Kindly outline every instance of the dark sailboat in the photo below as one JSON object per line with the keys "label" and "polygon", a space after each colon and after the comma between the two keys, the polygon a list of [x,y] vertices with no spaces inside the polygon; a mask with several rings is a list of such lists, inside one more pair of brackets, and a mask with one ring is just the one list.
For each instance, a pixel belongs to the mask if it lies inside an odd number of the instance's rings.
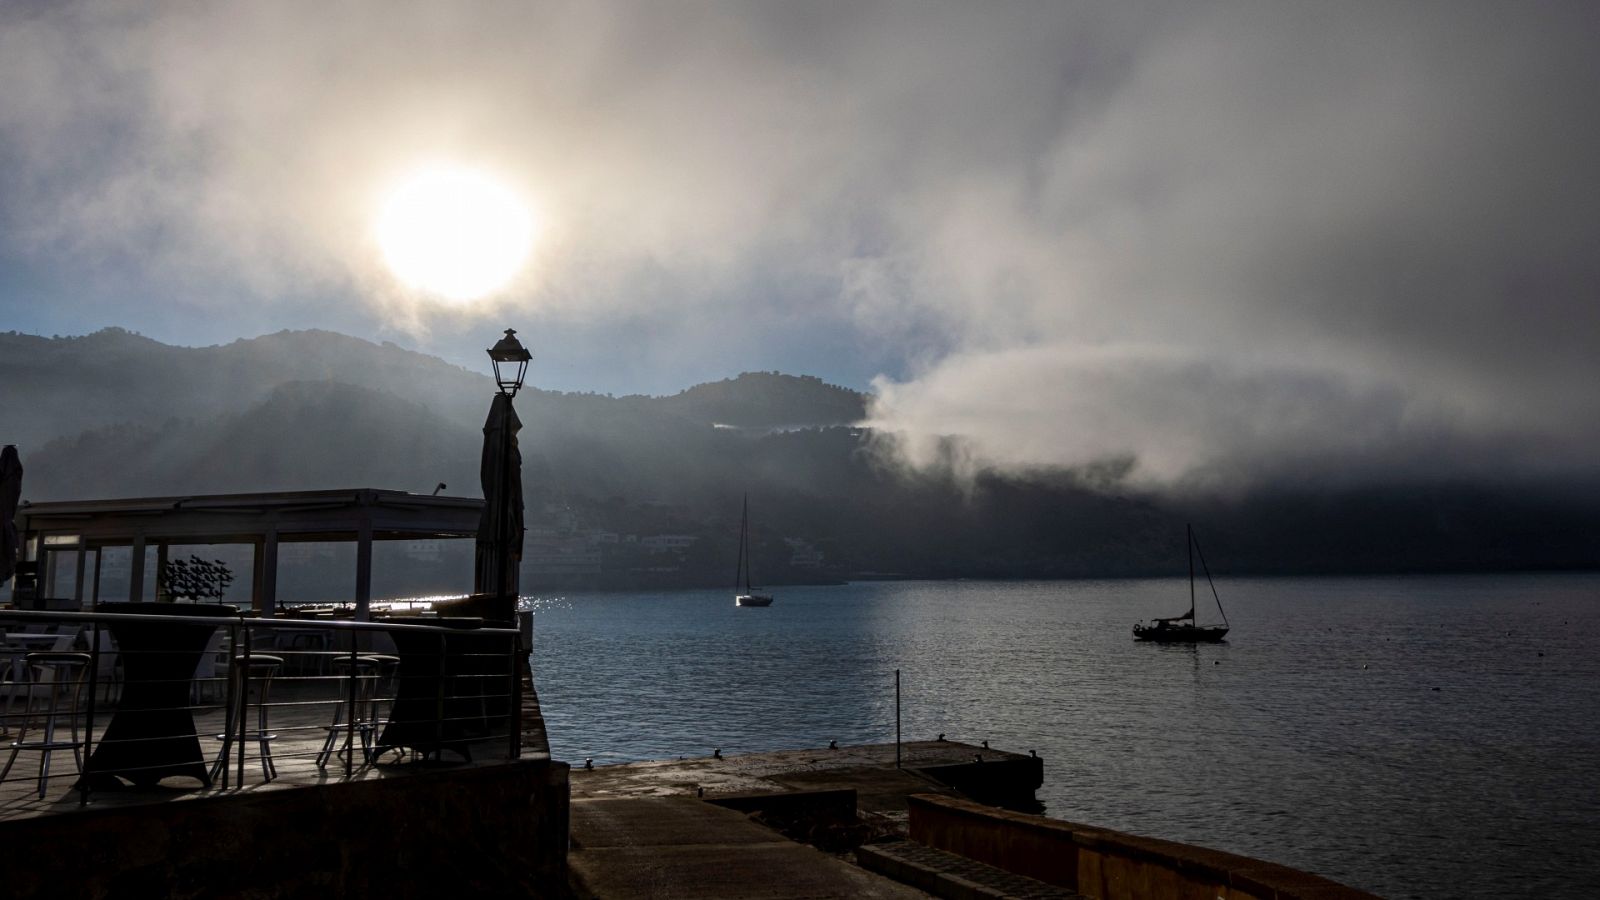
{"label": "dark sailboat", "polygon": [[[1188,544],[1189,566],[1190,607],[1187,612],[1177,617],[1153,618],[1148,625],[1142,623],[1133,625],[1133,633],[1136,640],[1166,643],[1220,642],[1229,631],[1229,626],[1203,555],[1190,527],[1186,524],[1186,536]],[[1195,613],[1194,576],[1194,560],[1197,552],[1219,612],[1223,620],[1222,624],[1199,625]]]}
{"label": "dark sailboat", "polygon": [[735,582],[736,592],[736,607],[766,607],[772,605],[773,597],[769,594],[760,593],[752,589],[749,563],[750,547],[748,532],[748,496],[745,495],[741,523],[738,565]]}

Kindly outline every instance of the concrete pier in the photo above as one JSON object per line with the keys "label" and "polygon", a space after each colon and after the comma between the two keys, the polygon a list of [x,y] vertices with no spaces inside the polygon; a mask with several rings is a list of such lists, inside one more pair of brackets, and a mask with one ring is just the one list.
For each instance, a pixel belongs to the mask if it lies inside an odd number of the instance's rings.
{"label": "concrete pier", "polygon": [[1375,900],[1370,895],[1299,870],[1228,853],[1037,816],[1033,792],[1042,782],[1042,759],[958,742],[934,741],[900,745],[887,744],[637,763],[572,771],[570,880],[577,896],[612,898],[661,897],[806,897],[1089,898],[1103,900],[1223,897],[1238,900]]}
{"label": "concrete pier", "polygon": [[631,797],[700,796],[713,800],[724,795],[771,794],[801,791],[854,790],[860,812],[904,821],[907,796],[927,793],[957,795],[1025,811],[1038,808],[1033,795],[1043,780],[1043,759],[954,741],[921,741],[900,744],[900,766],[896,768],[896,747],[893,743],[757,753],[721,758],[705,757],[604,766],[589,770],[574,764],[571,779],[573,800]]}
{"label": "concrete pier", "polygon": [[704,898],[763,898],[769,900],[796,898],[878,898],[900,900],[927,896],[921,892],[789,839],[738,812],[685,796],[642,797],[575,800],[571,808],[572,841],[567,863],[574,895],[583,898]]}
{"label": "concrete pier", "polygon": [[608,898],[676,897],[843,898],[912,898],[928,894],[852,864],[851,851],[864,841],[905,833],[908,797],[932,794],[962,796],[955,786],[1030,803],[1043,775],[1039,758],[949,741],[903,743],[897,768],[895,744],[886,744],[636,763],[572,771],[570,879],[576,896]]}

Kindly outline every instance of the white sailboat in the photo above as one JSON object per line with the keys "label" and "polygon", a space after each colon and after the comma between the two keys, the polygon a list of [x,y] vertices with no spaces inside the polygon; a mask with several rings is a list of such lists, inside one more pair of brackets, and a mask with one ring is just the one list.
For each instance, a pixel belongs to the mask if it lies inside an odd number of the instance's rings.
{"label": "white sailboat", "polygon": [[769,607],[774,599],[770,594],[759,593],[751,587],[750,567],[749,563],[750,549],[748,530],[748,495],[745,494],[741,523],[738,565],[735,582],[736,592],[736,607]]}
{"label": "white sailboat", "polygon": [[1222,641],[1230,629],[1202,552],[1199,557],[1219,613],[1223,619],[1222,624],[1201,625],[1196,618],[1194,576],[1194,558],[1199,549],[1198,540],[1194,537],[1192,528],[1186,525],[1186,539],[1188,544],[1190,605],[1188,611],[1177,617],[1153,618],[1150,624],[1135,624],[1132,631],[1136,640],[1164,643],[1212,643]]}

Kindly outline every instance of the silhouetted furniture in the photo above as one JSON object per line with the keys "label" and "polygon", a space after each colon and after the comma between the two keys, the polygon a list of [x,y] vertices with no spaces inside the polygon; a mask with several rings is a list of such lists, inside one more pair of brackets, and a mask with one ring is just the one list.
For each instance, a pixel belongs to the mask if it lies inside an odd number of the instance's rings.
{"label": "silhouetted furniture", "polygon": [[[0,776],[0,782],[4,782],[21,750],[41,752],[38,775],[38,794],[40,801],[45,798],[49,776],[51,754],[56,751],[71,749],[79,773],[83,767],[82,753],[83,741],[78,728],[79,701],[91,661],[90,654],[75,652],[46,652],[27,653],[25,662],[29,679],[26,710],[17,740],[11,744],[11,752]],[[61,741],[56,738],[57,719],[64,714],[67,718],[70,730],[70,741]],[[26,740],[29,729],[36,723],[41,725],[42,740]],[[42,694],[45,704],[41,718],[33,703]]]}
{"label": "silhouetted furniture", "polygon": [[[272,681],[284,665],[284,659],[278,656],[251,653],[247,658],[243,653],[233,657],[230,667],[232,705],[226,718],[223,732],[214,736],[222,742],[222,748],[211,770],[211,779],[220,777],[231,761],[231,750],[236,741],[247,743],[254,740],[258,745],[258,758],[262,767],[264,780],[271,781],[277,774],[271,754],[271,744],[278,736],[269,729],[269,703]],[[247,720],[252,691],[255,697],[256,729],[241,728],[241,720]]]}
{"label": "silhouetted furniture", "polygon": [[326,629],[304,628],[275,628],[273,632],[273,647],[282,652],[287,660],[293,659],[288,669],[298,674],[327,674],[327,654],[331,647],[330,634]]}
{"label": "silhouetted furniture", "polygon": [[[120,650],[124,683],[119,707],[97,742],[83,772],[89,787],[99,789],[119,787],[118,776],[140,786],[150,786],[167,777],[186,775],[210,787],[208,767],[195,730],[192,713],[187,704],[196,667],[217,625],[200,622],[112,620],[101,626],[112,634]],[[100,605],[100,612],[150,616],[237,617],[235,607],[213,604],[118,603]]]}
{"label": "silhouetted furniture", "polygon": [[197,705],[207,700],[207,687],[213,688],[212,696],[220,696],[223,691],[224,678],[218,675],[218,667],[226,667],[231,656],[231,636],[225,631],[219,630],[213,634],[201,656],[194,674],[190,693],[192,705]]}
{"label": "silhouetted furniture", "polygon": [[352,676],[352,660],[345,655],[332,660],[333,673],[339,680],[340,690],[331,721],[325,728],[329,733],[315,763],[320,768],[325,768],[340,738],[345,738],[340,753],[353,752],[352,742],[359,735],[364,761],[371,758],[373,732],[376,726],[374,715],[374,698],[380,667],[379,660],[366,656],[357,657],[354,661],[354,672]]}
{"label": "silhouetted furniture", "polygon": [[9,735],[9,730],[13,722],[13,709],[17,701],[25,697],[28,680],[26,665],[27,649],[8,643],[0,645],[0,689],[0,726],[0,736]]}
{"label": "silhouetted furniture", "polygon": [[375,755],[394,748],[408,748],[423,756],[449,750],[471,761],[471,745],[507,733],[510,706],[509,677],[515,633],[481,633],[482,620],[467,618],[441,618],[432,622],[451,631],[419,631],[396,629],[389,631],[398,651],[397,688],[389,718],[374,748]]}
{"label": "silhouetted furniture", "polygon": [[381,727],[385,720],[383,709],[383,703],[393,703],[396,678],[400,661],[398,656],[379,653],[362,654],[377,664],[377,673],[372,700],[372,718]]}

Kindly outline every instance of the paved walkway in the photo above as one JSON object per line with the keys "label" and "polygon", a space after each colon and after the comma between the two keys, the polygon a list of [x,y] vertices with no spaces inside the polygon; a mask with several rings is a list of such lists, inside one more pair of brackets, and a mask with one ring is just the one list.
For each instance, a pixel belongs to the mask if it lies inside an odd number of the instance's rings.
{"label": "paved walkway", "polygon": [[854,866],[753,823],[743,814],[689,797],[660,796],[610,799],[574,799],[571,806],[571,848],[568,871],[578,897],[626,900],[633,898],[682,898],[776,900],[800,898],[926,898],[926,894]]}

